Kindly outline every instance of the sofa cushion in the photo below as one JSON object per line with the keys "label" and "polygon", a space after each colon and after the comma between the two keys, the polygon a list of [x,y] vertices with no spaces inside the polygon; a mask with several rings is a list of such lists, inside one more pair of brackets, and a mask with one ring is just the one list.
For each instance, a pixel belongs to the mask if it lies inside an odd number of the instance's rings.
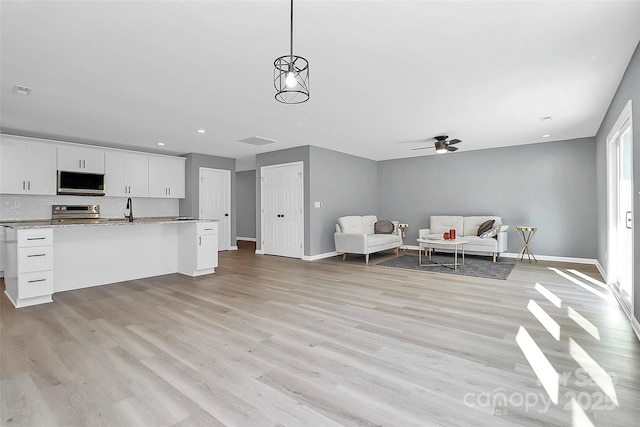
{"label": "sofa cushion", "polygon": [[483,215],[485,216],[468,216],[464,217],[464,236],[478,236],[478,227],[484,222],[488,220],[493,220],[495,221],[494,225],[498,225],[502,223],[501,217],[495,216]]}
{"label": "sofa cushion", "polygon": [[484,238],[492,238],[496,236],[501,230],[502,225],[496,225],[491,228],[481,233],[479,237]]}
{"label": "sofa cushion", "polygon": [[448,232],[452,228],[456,229],[456,232],[459,236],[463,230],[463,216],[430,216],[430,230],[432,234],[438,234],[442,235],[444,232]]}
{"label": "sofa cushion", "polygon": [[374,224],[374,228],[375,234],[392,234],[394,231],[394,225],[391,221],[387,220],[379,220]]}
{"label": "sofa cushion", "polygon": [[486,232],[492,229],[494,225],[495,221],[496,220],[488,220],[484,222],[478,227],[477,236],[481,236]]}
{"label": "sofa cushion", "polygon": [[338,224],[342,233],[353,233],[364,234],[362,216],[344,216],[339,218],[338,219]]}
{"label": "sofa cushion", "polygon": [[368,235],[373,234],[375,234],[375,230],[374,226],[377,221],[377,217],[374,215],[366,215],[361,217],[362,221],[363,233]]}

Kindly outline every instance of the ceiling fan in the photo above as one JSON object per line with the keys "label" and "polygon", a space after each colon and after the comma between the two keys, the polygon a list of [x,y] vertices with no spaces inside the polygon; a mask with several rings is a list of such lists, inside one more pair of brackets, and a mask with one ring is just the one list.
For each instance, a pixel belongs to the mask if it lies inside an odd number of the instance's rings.
{"label": "ceiling fan", "polygon": [[[457,139],[453,139],[449,140],[447,135],[441,135],[435,137],[435,141],[434,146],[437,153],[453,152],[459,149],[456,147],[451,146],[462,142],[461,140]],[[430,148],[428,145],[427,147],[422,147],[411,149],[414,150],[420,150]]]}

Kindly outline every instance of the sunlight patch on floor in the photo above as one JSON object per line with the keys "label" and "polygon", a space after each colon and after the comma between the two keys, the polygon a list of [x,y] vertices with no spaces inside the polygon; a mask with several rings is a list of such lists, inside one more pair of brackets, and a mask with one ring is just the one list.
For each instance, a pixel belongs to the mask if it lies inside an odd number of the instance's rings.
{"label": "sunlight patch on floor", "polygon": [[573,320],[587,332],[596,339],[600,341],[600,337],[598,329],[596,326],[571,307],[568,307],[568,316]]}
{"label": "sunlight patch on floor", "polygon": [[617,407],[619,405],[615,389],[614,383],[611,377],[586,351],[571,338],[569,340],[569,353],[588,374],[594,381],[613,402]]}
{"label": "sunlight patch on floor", "polygon": [[561,299],[558,297],[552,292],[539,283],[536,283],[535,287],[534,288],[543,296],[555,306],[558,308],[561,308]]}
{"label": "sunlight patch on floor", "polygon": [[533,369],[543,387],[554,404],[558,404],[559,380],[559,375],[555,370],[547,358],[525,328],[520,326],[516,337],[516,341],[528,362]]}
{"label": "sunlight patch on floor", "polygon": [[539,304],[533,300],[529,300],[527,308],[532,314],[545,328],[558,342],[560,339],[560,326]]}
{"label": "sunlight patch on floor", "polygon": [[610,290],[609,289],[606,284],[591,277],[574,269],[568,269],[567,271],[589,282],[606,290]]}
{"label": "sunlight patch on floor", "polygon": [[615,298],[609,293],[604,293],[594,288],[564,272],[556,268],[548,267],[552,271],[553,271],[560,276],[574,283],[597,296],[610,303],[615,303]]}

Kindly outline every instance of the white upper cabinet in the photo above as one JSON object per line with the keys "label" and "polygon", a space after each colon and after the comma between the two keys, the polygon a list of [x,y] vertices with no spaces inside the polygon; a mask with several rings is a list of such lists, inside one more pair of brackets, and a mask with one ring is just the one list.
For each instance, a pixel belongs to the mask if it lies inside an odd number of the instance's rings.
{"label": "white upper cabinet", "polygon": [[104,150],[96,148],[88,148],[75,146],[59,145],[58,149],[57,166],[58,170],[101,174],[105,174],[105,157]]}
{"label": "white upper cabinet", "polygon": [[149,156],[149,197],[168,198],[185,198],[185,159],[176,157]]}
{"label": "white upper cabinet", "polygon": [[0,193],[9,194],[56,195],[56,148],[54,144],[29,142],[3,135],[0,141]]}
{"label": "white upper cabinet", "polygon": [[107,151],[105,154],[105,190],[107,196],[148,197],[149,193],[149,157],[143,154],[131,153],[116,151]]}

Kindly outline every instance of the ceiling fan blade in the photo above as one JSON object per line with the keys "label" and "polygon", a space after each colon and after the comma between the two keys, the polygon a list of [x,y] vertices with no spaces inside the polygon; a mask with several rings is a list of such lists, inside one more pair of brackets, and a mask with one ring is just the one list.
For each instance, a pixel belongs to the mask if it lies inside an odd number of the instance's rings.
{"label": "ceiling fan blade", "polygon": [[452,152],[456,151],[459,149],[456,147],[447,147],[447,151]]}
{"label": "ceiling fan blade", "polygon": [[461,140],[457,139],[453,139],[448,142],[449,145],[456,144],[462,142]]}
{"label": "ceiling fan blade", "polygon": [[427,146],[426,147],[422,147],[410,149],[413,151],[418,150],[420,150],[432,148],[434,147]]}

